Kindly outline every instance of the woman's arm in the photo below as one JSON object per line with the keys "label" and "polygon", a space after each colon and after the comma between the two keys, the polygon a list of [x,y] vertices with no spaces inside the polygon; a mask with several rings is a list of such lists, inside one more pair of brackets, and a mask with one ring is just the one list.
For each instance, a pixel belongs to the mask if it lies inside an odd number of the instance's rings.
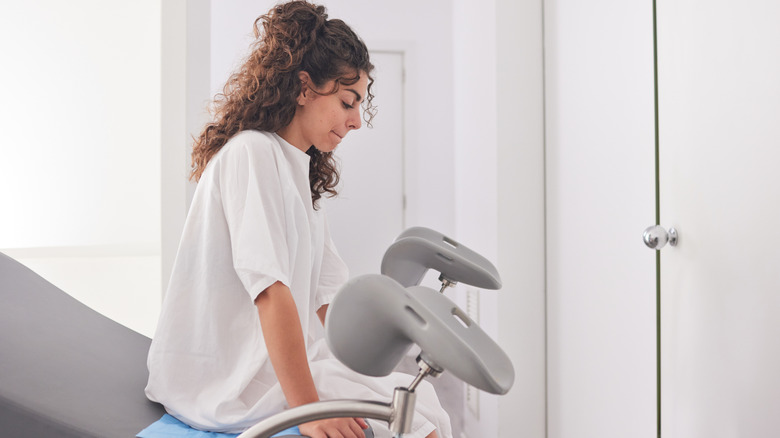
{"label": "woman's arm", "polygon": [[[318,401],[319,397],[309,367],[303,335],[296,305],[288,287],[280,282],[276,282],[258,295],[255,301],[268,354],[284,395],[290,408]],[[361,419],[342,418],[317,421],[300,425],[301,431],[312,438],[328,438],[333,437],[364,438],[363,429],[369,426]]]}
{"label": "woman's arm", "polygon": [[280,282],[276,282],[259,295],[255,300],[269,357],[286,399],[290,407],[294,407],[305,404],[318,401],[319,399],[309,368],[301,325],[296,305],[288,287]]}

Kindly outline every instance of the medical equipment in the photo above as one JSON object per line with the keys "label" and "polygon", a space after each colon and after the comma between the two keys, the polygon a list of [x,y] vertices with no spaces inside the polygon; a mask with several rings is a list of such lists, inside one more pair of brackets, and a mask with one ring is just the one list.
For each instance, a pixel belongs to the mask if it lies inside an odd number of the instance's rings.
{"label": "medical equipment", "polygon": [[391,372],[414,343],[422,349],[418,359],[420,371],[408,388],[396,388],[392,402],[338,400],[318,402],[285,411],[259,423],[240,435],[239,438],[268,438],[274,433],[296,424],[319,419],[338,417],[365,417],[385,421],[397,437],[409,432],[414,409],[415,395],[414,390],[422,379],[430,375],[435,376],[446,370],[473,386],[494,394],[505,394],[514,382],[514,370],[508,357],[498,345],[445,296],[430,288],[415,286],[405,288],[393,279],[380,275],[370,274],[353,279],[344,286],[331,304],[326,321],[326,330],[328,343],[334,355],[347,366],[360,373],[373,376],[384,376]]}
{"label": "medical equipment", "polygon": [[[496,269],[489,261],[462,245],[432,230],[417,227],[402,233],[386,252],[382,265],[382,275],[369,274],[352,279],[344,285],[329,307],[326,323],[326,332],[328,344],[335,357],[355,371],[372,376],[384,376],[392,372],[413,345],[418,345],[421,350],[417,359],[420,370],[409,386],[396,388],[391,402],[341,400],[323,401],[291,409],[260,422],[242,434],[238,438],[267,438],[278,431],[305,422],[334,417],[366,417],[387,422],[391,431],[398,437],[409,432],[414,411],[415,389],[425,377],[438,375],[446,370],[472,386],[494,394],[504,394],[513,386],[514,369],[506,353],[459,308],[440,292],[457,281],[495,290],[502,285]],[[429,268],[441,272],[442,290],[438,291],[418,285]]]}
{"label": "medical equipment", "polygon": [[439,280],[443,283],[440,292],[460,282],[484,289],[501,289],[502,282],[495,266],[482,256],[460,243],[436,231],[422,227],[412,227],[401,233],[386,251],[381,264],[381,273],[395,279],[405,287],[420,285],[428,269],[432,269],[440,273]]}

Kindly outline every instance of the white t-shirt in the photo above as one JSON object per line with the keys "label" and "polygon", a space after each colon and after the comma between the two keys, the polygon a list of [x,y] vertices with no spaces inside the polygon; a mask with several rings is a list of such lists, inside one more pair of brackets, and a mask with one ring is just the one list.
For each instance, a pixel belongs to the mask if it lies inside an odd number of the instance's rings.
{"label": "white t-shirt", "polygon": [[296,303],[307,347],[322,338],[323,331],[315,310],[329,302],[348,277],[346,266],[336,252],[328,232],[324,213],[313,209],[309,181],[309,156],[274,134],[245,130],[232,138],[209,162],[200,180],[191,205],[157,329],[148,358],[150,377],[146,392],[148,397],[165,405],[171,414],[198,428],[218,430],[229,424],[231,429],[251,426],[260,418],[281,410],[280,400],[263,400],[276,379],[265,347],[254,298],[277,280],[289,287]]}
{"label": "white t-shirt", "polygon": [[[354,399],[390,402],[395,386],[409,386],[413,377],[399,373],[379,378],[363,376],[349,369],[334,358],[328,349],[316,310],[329,302],[348,278],[346,266],[335,249],[329,234],[324,212],[313,210],[309,182],[309,156],[275,134],[255,131],[243,131],[232,138],[209,162],[199,181],[188,215],[157,328],[148,357],[150,376],[146,391],[147,397],[162,404],[171,415],[198,429],[221,432],[240,433],[263,419],[287,408],[285,398],[269,360],[254,299],[271,284],[280,281],[289,287],[295,300],[305,339],[310,369],[320,399]],[[425,381],[417,389],[416,413],[409,438],[423,438],[436,428],[441,438],[452,438],[449,417],[441,406],[431,385]],[[386,423],[372,422],[376,438],[391,438]]]}

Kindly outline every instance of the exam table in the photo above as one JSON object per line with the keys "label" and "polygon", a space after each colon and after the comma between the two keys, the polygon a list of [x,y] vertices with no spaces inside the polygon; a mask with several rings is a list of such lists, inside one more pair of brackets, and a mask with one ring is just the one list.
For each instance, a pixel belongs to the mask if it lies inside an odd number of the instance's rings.
{"label": "exam table", "polygon": [[148,378],[146,359],[151,340],[115,322],[82,304],[12,258],[0,253],[0,437],[123,438],[131,437],[150,424],[158,420],[165,412],[162,406],[147,400],[143,390]]}

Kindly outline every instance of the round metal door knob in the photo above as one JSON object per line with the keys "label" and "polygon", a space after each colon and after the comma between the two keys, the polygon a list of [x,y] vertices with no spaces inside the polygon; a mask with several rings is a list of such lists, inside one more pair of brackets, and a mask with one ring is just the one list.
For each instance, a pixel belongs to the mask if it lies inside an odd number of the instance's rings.
{"label": "round metal door knob", "polygon": [[647,228],[643,234],[643,241],[650,249],[660,250],[668,243],[672,246],[676,246],[678,241],[678,234],[676,228],[670,228],[668,232],[658,224]]}

